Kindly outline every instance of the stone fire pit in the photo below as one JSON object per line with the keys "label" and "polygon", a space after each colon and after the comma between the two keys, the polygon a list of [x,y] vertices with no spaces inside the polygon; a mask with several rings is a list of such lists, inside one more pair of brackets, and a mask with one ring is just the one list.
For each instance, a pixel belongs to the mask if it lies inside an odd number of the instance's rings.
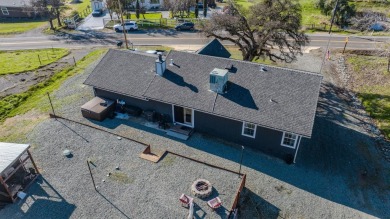
{"label": "stone fire pit", "polygon": [[196,197],[201,198],[206,198],[210,196],[212,192],[212,187],[211,183],[207,180],[203,179],[198,179],[192,184],[191,189],[192,194]]}

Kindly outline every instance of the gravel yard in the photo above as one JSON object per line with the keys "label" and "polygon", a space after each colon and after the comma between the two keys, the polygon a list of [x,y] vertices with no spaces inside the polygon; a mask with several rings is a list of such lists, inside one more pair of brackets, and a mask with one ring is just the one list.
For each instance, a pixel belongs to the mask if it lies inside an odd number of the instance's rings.
{"label": "gravel yard", "polygon": [[[296,165],[288,165],[280,160],[250,149],[245,149],[243,163],[243,172],[247,174],[247,183],[241,201],[241,218],[390,218],[390,190],[390,165],[382,157],[375,137],[364,128],[364,115],[351,106],[351,97],[335,84],[330,83],[338,80],[332,74],[325,72],[312,139],[302,140]],[[110,213],[114,217],[144,218],[141,211],[130,208],[139,205],[132,200],[154,191],[145,184],[136,184],[142,182],[172,180],[163,177],[189,177],[179,171],[170,173],[184,164],[180,159],[168,157],[154,165],[137,157],[143,148],[130,142],[117,140],[114,136],[103,134],[62,120],[56,121],[52,119],[44,122],[37,126],[27,139],[34,147],[33,154],[39,167],[43,169],[43,181],[31,188],[27,200],[7,207],[0,212],[0,218],[4,215],[8,217],[36,216],[43,213],[38,206],[46,207],[45,204],[65,212],[64,217],[90,217],[96,210],[102,218]],[[92,89],[82,84],[92,68],[84,74],[78,75],[68,80],[53,96],[56,113],[64,117],[102,128],[152,145],[152,148],[165,149],[233,170],[239,169],[240,147],[210,136],[196,133],[186,142],[167,137],[164,132],[143,125],[134,119],[128,121],[115,119],[96,122],[84,119],[80,112],[80,106],[93,97]],[[102,196],[93,191],[85,162],[88,157],[96,157],[97,167],[112,169],[118,162],[110,163],[112,154],[127,153],[132,151],[134,158],[123,166],[123,170],[130,178],[131,186],[137,185],[144,186],[144,190],[135,189],[136,193],[127,193],[126,187],[117,186],[118,190],[111,190],[108,186],[120,184],[107,180],[105,184],[98,180]],[[180,218],[185,216],[186,210],[178,206],[177,199],[182,192],[187,193],[190,185],[186,182],[178,186],[178,194],[172,194],[174,202],[168,201],[166,206],[162,207],[162,214],[170,214],[167,218]],[[197,177],[184,180],[192,181],[199,176],[209,176],[211,181],[212,170],[198,170],[188,169],[194,172]],[[64,148],[69,148],[75,151],[75,156],[68,160],[59,155]],[[144,208],[154,212],[161,201],[149,201]],[[163,189],[158,188],[152,195],[156,196],[156,200],[168,196]],[[130,171],[141,167],[147,169],[145,174]],[[310,60],[307,55],[304,60],[319,63],[318,57]],[[218,215],[208,212],[203,218],[209,218]],[[30,205],[34,198],[41,204]],[[164,168],[167,175],[156,172]],[[224,189],[217,187],[217,191],[221,194]],[[163,182],[161,188],[171,185]],[[325,66],[327,71],[331,71],[330,66]],[[121,199],[127,194],[130,199]],[[77,164],[84,170],[76,169]],[[48,216],[57,214],[53,211]],[[230,188],[228,184],[222,187]],[[28,206],[33,206],[27,211]]]}
{"label": "gravel yard", "polygon": [[[13,218],[16,210],[20,216],[31,218],[57,218],[59,211],[73,218],[87,217],[92,218],[185,218],[188,213],[188,209],[181,207],[178,199],[182,193],[192,196],[190,188],[195,179],[204,178],[211,182],[214,190],[211,196],[203,200],[194,198],[196,217],[219,218],[225,218],[231,207],[241,179],[234,173],[214,168],[168,153],[158,164],[139,158],[139,154],[146,148],[142,145],[124,139],[120,140],[115,136],[88,127],[65,121],[48,120],[41,125],[39,133],[36,137],[36,141],[39,145],[34,152],[35,158],[43,174],[43,183],[34,185],[29,191],[29,196],[22,205],[9,205],[2,212],[2,217]],[[205,202],[218,196],[223,200],[223,206],[213,213]],[[94,191],[86,162],[87,158],[92,161],[91,169],[99,192]],[[69,149],[73,151],[73,158],[67,158],[62,155],[64,149]],[[45,203],[52,207],[44,211],[36,206]],[[59,193],[56,195],[43,195],[43,191],[48,194]],[[120,170],[115,170],[116,166],[120,166]],[[106,175],[111,172],[110,178]]]}

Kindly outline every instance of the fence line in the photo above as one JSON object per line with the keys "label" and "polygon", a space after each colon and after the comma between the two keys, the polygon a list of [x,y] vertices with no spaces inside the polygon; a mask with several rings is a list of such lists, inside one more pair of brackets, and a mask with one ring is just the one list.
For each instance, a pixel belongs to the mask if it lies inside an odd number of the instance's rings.
{"label": "fence line", "polygon": [[[162,18],[158,19],[124,19],[124,22],[135,21],[137,22],[138,26],[143,27],[175,27],[177,24],[185,22],[192,22],[196,24],[200,23],[203,19],[191,18],[173,19]],[[116,24],[120,24],[122,20],[118,19],[114,19],[104,18],[103,20],[103,24],[105,28],[111,28]]]}

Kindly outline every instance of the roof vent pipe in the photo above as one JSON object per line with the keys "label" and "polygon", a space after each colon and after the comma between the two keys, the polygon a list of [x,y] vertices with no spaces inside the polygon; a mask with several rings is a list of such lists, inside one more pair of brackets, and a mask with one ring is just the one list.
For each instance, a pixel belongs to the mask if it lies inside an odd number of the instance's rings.
{"label": "roof vent pipe", "polygon": [[173,66],[174,64],[173,59],[170,59],[170,64],[168,65]]}
{"label": "roof vent pipe", "polygon": [[160,75],[158,76],[163,76],[164,73],[166,69],[166,63],[164,59],[162,58],[162,54],[158,54],[158,58],[155,62],[155,68],[156,74]]}
{"label": "roof vent pipe", "polygon": [[268,70],[263,66],[260,66],[260,71],[265,72]]}

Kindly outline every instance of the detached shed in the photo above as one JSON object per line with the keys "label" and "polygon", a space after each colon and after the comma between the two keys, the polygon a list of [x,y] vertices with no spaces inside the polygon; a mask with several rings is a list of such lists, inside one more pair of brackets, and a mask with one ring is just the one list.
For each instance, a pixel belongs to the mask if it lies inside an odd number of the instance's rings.
{"label": "detached shed", "polygon": [[39,176],[39,172],[29,151],[30,145],[26,144],[22,144],[8,143],[0,142],[0,202],[15,202],[18,196],[18,192],[25,191],[32,182]]}
{"label": "detached shed", "polygon": [[113,100],[105,99],[98,97],[94,97],[93,99],[81,106],[81,110],[82,114],[85,118],[89,118],[94,120],[103,121],[108,115],[114,111],[115,107],[115,103]]}

